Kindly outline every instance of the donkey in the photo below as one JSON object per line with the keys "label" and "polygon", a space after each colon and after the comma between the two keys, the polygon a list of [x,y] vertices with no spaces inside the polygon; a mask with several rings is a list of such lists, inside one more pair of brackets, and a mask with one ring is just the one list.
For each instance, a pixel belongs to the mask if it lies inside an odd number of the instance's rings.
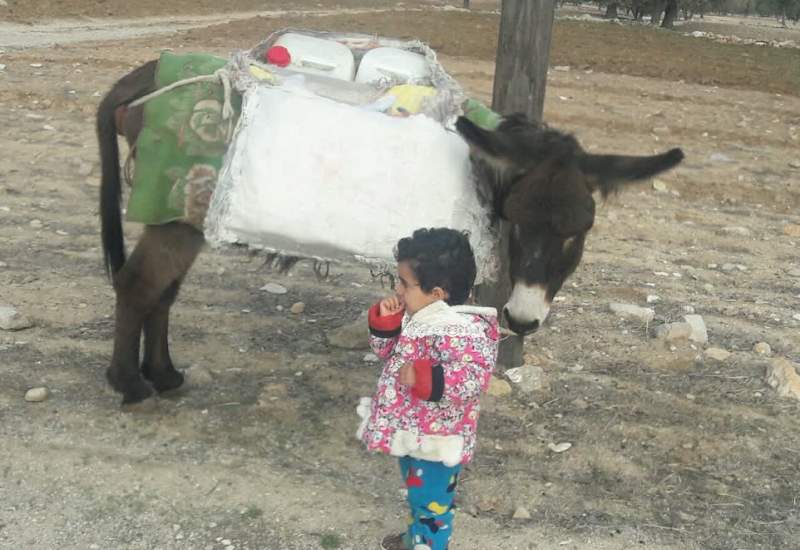
{"label": "donkey", "polygon": [[502,312],[510,329],[520,335],[530,334],[540,327],[548,315],[553,298],[580,263],[587,234],[593,225],[595,216],[595,191],[605,198],[627,183],[646,179],[675,167],[685,158],[682,150],[676,148],[659,155],[639,157],[615,155],[596,155],[585,152],[573,136],[530,121],[524,115],[516,114],[504,118],[495,131],[486,131],[463,117],[457,119],[456,128],[470,146],[472,153],[495,169],[495,177],[489,178],[493,187],[494,213],[511,224],[508,254],[512,292]]}
{"label": "donkey", "polygon": [[[510,253],[513,293],[504,311],[511,329],[521,334],[533,332],[544,320],[553,297],[580,262],[584,239],[594,220],[593,190],[606,195],[622,182],[643,179],[675,166],[683,157],[679,149],[654,157],[595,156],[584,153],[573,137],[529,123],[521,116],[510,116],[493,132],[484,131],[462,117],[456,127],[475,153],[501,169],[491,189],[496,213],[513,224]],[[177,222],[146,227],[130,257],[126,258],[120,202],[121,188],[118,135],[122,135],[133,148],[143,125],[143,107],[128,107],[135,100],[155,90],[156,60],[140,66],[117,82],[100,103],[96,119],[102,169],[100,196],[101,236],[105,264],[116,294],[113,354],[106,375],[112,388],[123,395],[122,409],[151,407],[153,394],[175,390],[183,384],[184,376],[175,368],[168,347],[169,312],[185,276],[205,243],[202,232],[190,224]],[[140,365],[140,337],[144,333],[144,351]]]}

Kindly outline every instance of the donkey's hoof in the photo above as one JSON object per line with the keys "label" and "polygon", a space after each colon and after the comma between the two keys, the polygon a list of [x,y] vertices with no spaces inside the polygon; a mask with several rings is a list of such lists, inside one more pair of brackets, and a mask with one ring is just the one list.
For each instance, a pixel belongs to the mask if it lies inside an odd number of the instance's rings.
{"label": "donkey's hoof", "polygon": [[121,407],[121,411],[127,413],[150,413],[155,412],[158,408],[158,402],[156,397],[150,397],[143,400],[132,402],[128,402],[127,400],[123,400]]}
{"label": "donkey's hoof", "polygon": [[153,370],[143,366],[142,371],[145,376],[151,383],[155,390],[160,393],[170,392],[179,389],[184,383],[184,375],[171,366],[164,369],[153,372]]}

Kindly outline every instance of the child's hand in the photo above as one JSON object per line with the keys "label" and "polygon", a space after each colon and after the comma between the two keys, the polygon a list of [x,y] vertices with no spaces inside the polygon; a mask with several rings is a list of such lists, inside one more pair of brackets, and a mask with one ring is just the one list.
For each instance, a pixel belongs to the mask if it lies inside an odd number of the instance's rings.
{"label": "child's hand", "polygon": [[412,363],[406,363],[400,368],[399,375],[399,383],[410,386],[414,386],[416,382],[415,370]]}
{"label": "child's hand", "polygon": [[380,316],[394,315],[403,311],[405,307],[397,296],[393,296],[380,301],[379,308]]}

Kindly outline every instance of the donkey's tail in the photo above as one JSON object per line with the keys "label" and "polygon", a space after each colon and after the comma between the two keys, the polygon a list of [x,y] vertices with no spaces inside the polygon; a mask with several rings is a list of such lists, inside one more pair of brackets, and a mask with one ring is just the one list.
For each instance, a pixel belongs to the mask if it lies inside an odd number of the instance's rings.
{"label": "donkey's tail", "polygon": [[102,245],[106,272],[113,277],[125,263],[125,249],[121,210],[121,185],[119,153],[117,138],[118,130],[116,116],[117,109],[152,91],[155,86],[155,75],[156,61],[151,61],[139,67],[118,81],[103,99],[99,105],[96,117],[96,126],[99,145],[102,172],[100,191],[100,212]]}
{"label": "donkey's tail", "polygon": [[595,178],[599,189],[604,197],[614,190],[618,184],[646,179],[672,168],[679,164],[685,158],[682,149],[676,148],[659,155],[649,156],[597,155],[583,153],[581,157],[579,163],[581,169],[586,175]]}

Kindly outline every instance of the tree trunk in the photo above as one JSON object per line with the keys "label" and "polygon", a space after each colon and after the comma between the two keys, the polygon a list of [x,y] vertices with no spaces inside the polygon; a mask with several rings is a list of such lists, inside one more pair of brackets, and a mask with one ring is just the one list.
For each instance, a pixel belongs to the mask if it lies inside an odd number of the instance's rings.
{"label": "tree trunk", "polygon": [[618,8],[618,2],[612,2],[607,5],[607,8],[604,17],[608,19],[616,19],[618,16],[617,10]]}
{"label": "tree trunk", "polygon": [[[502,0],[502,7],[493,92],[492,109],[501,114],[523,112],[532,120],[542,120],[550,48],[556,0]],[[501,265],[497,283],[490,285],[481,285],[475,293],[479,303],[496,307],[500,316],[511,291],[508,245],[510,226],[504,221],[500,221],[501,236],[498,254],[501,260]],[[501,343],[499,363],[506,367],[516,367],[523,363],[523,337],[510,336]]]}
{"label": "tree trunk", "polygon": [[664,11],[665,7],[665,0],[655,0],[653,4],[651,15],[651,25],[658,25],[661,21],[661,16]]}
{"label": "tree trunk", "polygon": [[670,29],[674,28],[674,23],[677,17],[678,13],[678,9],[677,0],[667,0],[666,10],[663,21],[661,25],[662,28]]}

